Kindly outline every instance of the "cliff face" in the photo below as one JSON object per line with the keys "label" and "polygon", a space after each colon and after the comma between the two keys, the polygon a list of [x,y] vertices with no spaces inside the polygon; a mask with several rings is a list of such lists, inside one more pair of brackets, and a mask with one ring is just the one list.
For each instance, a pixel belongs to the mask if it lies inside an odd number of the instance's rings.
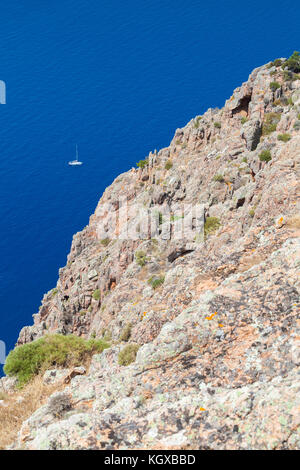
{"label": "cliff face", "polygon": [[[45,295],[39,313],[34,316],[34,325],[22,329],[18,343],[23,344],[51,332],[91,337],[107,337],[113,347],[94,357],[88,375],[74,378],[65,391],[72,401],[72,410],[60,419],[51,417],[46,404],[22,426],[19,444],[28,448],[199,448],[203,449],[300,448],[300,384],[299,257],[300,79],[288,77],[280,67],[267,65],[254,70],[246,83],[236,90],[222,109],[209,109],[203,116],[194,118],[182,129],[178,129],[169,147],[153,153],[139,166],[119,176],[104,193],[88,226],[74,237],[67,264],[60,272],[57,287]],[[140,345],[135,361],[127,366],[119,365],[118,356],[127,342]],[[145,220],[150,211],[157,224],[151,236]],[[201,229],[204,221],[204,237]]]}

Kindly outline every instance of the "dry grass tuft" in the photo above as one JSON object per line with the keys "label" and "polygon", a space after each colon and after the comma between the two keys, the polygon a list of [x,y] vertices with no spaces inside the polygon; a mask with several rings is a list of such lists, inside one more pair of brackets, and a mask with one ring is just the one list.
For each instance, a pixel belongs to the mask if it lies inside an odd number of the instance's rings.
{"label": "dry grass tuft", "polygon": [[287,227],[292,228],[299,229],[300,227],[300,215],[298,214],[296,214],[288,219],[286,223]]}
{"label": "dry grass tuft", "polygon": [[0,405],[0,450],[2,450],[13,443],[17,439],[17,435],[23,422],[31,416],[38,408],[44,404],[49,396],[55,391],[63,388],[62,386],[52,385],[46,385],[43,383],[42,376],[37,376],[22,389],[8,395],[3,395],[5,406]]}

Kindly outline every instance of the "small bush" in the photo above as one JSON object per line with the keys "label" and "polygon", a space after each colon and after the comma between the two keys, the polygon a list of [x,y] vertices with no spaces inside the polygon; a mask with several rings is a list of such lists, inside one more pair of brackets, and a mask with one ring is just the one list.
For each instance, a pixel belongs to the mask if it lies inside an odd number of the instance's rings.
{"label": "small bush", "polygon": [[163,284],[165,279],[164,276],[158,278],[153,276],[147,280],[148,284],[151,285],[152,288],[155,289],[162,285]]}
{"label": "small bush", "polygon": [[297,73],[299,73],[300,71],[300,55],[298,51],[294,51],[294,52],[290,57],[283,65],[284,68],[286,68],[292,72]]}
{"label": "small bush", "polygon": [[293,73],[291,71],[285,70],[284,69],[283,76],[284,80],[287,81],[292,81],[293,79]]}
{"label": "small bush", "polygon": [[127,323],[124,327],[120,335],[119,340],[127,342],[129,339],[131,335],[131,331],[132,327],[131,323]]}
{"label": "small bush", "polygon": [[214,127],[218,129],[222,128],[221,127],[221,123],[219,122],[214,122]]}
{"label": "small bush", "polygon": [[110,342],[111,342],[112,338],[112,334],[110,330],[109,329],[105,331],[103,339],[105,340],[103,341]]}
{"label": "small bush", "polygon": [[272,63],[273,66],[278,67],[282,65],[282,60],[280,59],[275,59]]}
{"label": "small bush", "polygon": [[213,181],[222,183],[223,181],[224,183],[224,179],[223,175],[219,174],[216,174],[215,176],[214,174]]}
{"label": "small bush", "polygon": [[210,234],[217,230],[220,226],[221,224],[219,218],[215,217],[206,217],[205,223],[204,226],[204,236],[206,237]]}
{"label": "small bush", "polygon": [[272,112],[265,115],[264,121],[262,129],[262,135],[265,136],[270,134],[276,130],[278,122],[279,122],[281,118],[281,114]]}
{"label": "small bush", "polygon": [[287,142],[291,139],[291,135],[286,133],[282,134],[279,134],[277,138],[280,141],[282,141],[286,143]]}
{"label": "small bush", "polygon": [[138,168],[142,168],[142,169],[146,167],[148,164],[148,160],[146,159],[142,160],[141,160],[138,162],[136,164]]}
{"label": "small bush", "polygon": [[277,82],[271,82],[270,85],[270,89],[274,92],[282,86]]}
{"label": "small bush", "polygon": [[158,212],[158,221],[159,225],[162,225],[163,223],[163,214],[160,212]]}
{"label": "small bush", "polygon": [[197,116],[199,117],[195,118],[194,123],[194,128],[199,128],[201,119],[202,119],[202,116]]}
{"label": "small bush", "polygon": [[294,126],[293,126],[295,130],[300,130],[300,120],[299,120],[295,122]]}
{"label": "small bush", "polygon": [[173,215],[175,214],[171,215],[170,220],[172,222],[174,222],[180,220],[184,218],[184,215],[179,215],[181,216],[177,215]]}
{"label": "small bush", "polygon": [[271,154],[272,153],[268,150],[266,150],[262,151],[259,155],[260,162],[261,161],[268,162],[272,159]]}
{"label": "small bush", "polygon": [[58,291],[57,287],[56,289],[55,287],[52,291],[52,297],[55,297],[57,295]]}
{"label": "small bush", "polygon": [[92,296],[94,300],[99,300],[100,298],[100,291],[101,290],[97,289],[93,292]]}
{"label": "small bush", "polygon": [[172,161],[168,160],[165,165],[165,169],[168,170],[170,170],[173,166],[173,165]]}
{"label": "small bush", "polygon": [[72,405],[71,400],[69,395],[63,392],[59,392],[50,397],[48,405],[48,409],[50,413],[54,416],[58,418],[61,418],[65,412],[69,411],[72,407]]}
{"label": "small bush", "polygon": [[252,219],[253,218],[255,214],[255,210],[254,209],[250,209],[249,211],[249,215]]}
{"label": "small bush", "polygon": [[127,366],[135,361],[137,353],[140,347],[138,344],[127,344],[119,354],[118,357],[118,361],[119,365],[123,366]]}
{"label": "small bush", "polygon": [[145,266],[146,262],[146,254],[145,252],[141,250],[142,251],[137,251],[135,254],[135,258],[138,265],[142,267]]}
{"label": "small bush", "polygon": [[248,162],[247,157],[243,157],[242,160],[243,163],[247,163]]}
{"label": "small bush", "polygon": [[241,124],[243,125],[249,120],[247,118],[243,116],[241,119]]}
{"label": "small bush", "polygon": [[109,238],[105,238],[105,239],[100,240],[101,245],[104,245],[102,246],[107,247],[110,242],[110,239]]}
{"label": "small bush", "polygon": [[93,354],[101,352],[110,345],[102,340],[93,341],[84,339],[73,335],[64,336],[59,334],[48,335],[29,343],[17,347],[8,354],[4,368],[5,375],[17,377],[19,386],[23,386],[35,376],[54,366],[57,367],[69,367],[81,365],[89,360]]}

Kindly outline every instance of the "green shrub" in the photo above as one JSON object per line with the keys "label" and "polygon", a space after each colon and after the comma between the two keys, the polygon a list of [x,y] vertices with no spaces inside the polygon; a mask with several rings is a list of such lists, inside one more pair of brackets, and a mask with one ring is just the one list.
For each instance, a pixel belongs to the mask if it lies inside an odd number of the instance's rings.
{"label": "green shrub", "polygon": [[299,120],[295,122],[294,126],[293,126],[295,130],[300,130],[300,120]]}
{"label": "green shrub", "polygon": [[129,339],[131,335],[131,331],[132,327],[131,323],[127,323],[124,327],[120,335],[119,340],[127,342]]}
{"label": "green shrub", "polygon": [[118,356],[118,361],[119,365],[123,366],[127,366],[135,361],[137,353],[140,347],[138,344],[127,344],[120,352]]}
{"label": "green shrub", "polygon": [[254,209],[250,209],[249,211],[249,215],[252,219],[253,218],[255,214],[255,210]]}
{"label": "green shrub", "polygon": [[5,375],[17,377],[19,387],[23,386],[35,376],[54,366],[57,367],[70,367],[80,365],[88,361],[93,354],[101,352],[110,345],[102,340],[88,340],[72,335],[65,336],[58,334],[53,335],[48,335],[34,341],[17,347],[8,354],[4,368]]}
{"label": "green shrub", "polygon": [[171,160],[168,160],[165,165],[165,169],[168,170],[172,168],[173,166],[173,164]]}
{"label": "green shrub", "polygon": [[101,335],[104,341],[108,342],[109,344],[112,340],[112,334],[110,330],[108,329],[103,328],[101,331]]}
{"label": "green shrub", "polygon": [[135,258],[138,265],[142,267],[145,266],[146,262],[146,253],[144,251],[140,250],[135,253]]}
{"label": "green shrub", "polygon": [[105,247],[107,247],[110,242],[110,239],[109,238],[105,238],[105,239],[100,240],[100,243]]}
{"label": "green shrub", "polygon": [[261,161],[268,162],[272,159],[270,150],[266,150],[262,151],[259,155],[260,162]]}
{"label": "green shrub", "polygon": [[291,135],[286,133],[282,134],[279,134],[277,138],[280,141],[287,142],[291,139]]}
{"label": "green shrub", "polygon": [[271,82],[270,85],[271,90],[274,92],[282,86],[277,82]]}
{"label": "green shrub", "polygon": [[213,181],[222,183],[223,181],[224,183],[224,179],[223,175],[219,174],[216,174],[215,176],[214,174]]}
{"label": "green shrub", "polygon": [[151,285],[152,288],[155,289],[162,285],[164,283],[165,277],[163,276],[158,278],[154,276],[153,276],[147,280],[148,284]]}
{"label": "green shrub", "polygon": [[263,125],[262,134],[263,136],[268,135],[274,132],[275,130],[276,132],[277,124],[270,124],[268,125]]}
{"label": "green shrub", "polygon": [[284,69],[283,76],[284,80],[287,81],[292,81],[293,79],[293,73],[291,71],[285,70]]}
{"label": "green shrub", "polygon": [[281,114],[272,112],[265,115],[264,121],[262,129],[262,134],[263,136],[268,135],[275,131],[277,127],[277,125],[281,118]]}
{"label": "green shrub", "polygon": [[247,163],[248,162],[247,157],[243,157],[242,160],[242,162]]}
{"label": "green shrub", "polygon": [[206,237],[210,234],[217,230],[220,226],[221,224],[219,218],[215,217],[206,217],[205,223],[204,226],[204,236]]}
{"label": "green shrub", "polygon": [[280,59],[275,59],[272,63],[273,66],[278,67],[282,65],[282,60]]}
{"label": "green shrub", "polygon": [[297,119],[300,120],[300,112],[297,116]]}
{"label": "green shrub", "polygon": [[94,300],[99,300],[100,298],[100,291],[101,290],[97,289],[93,292],[92,296]]}
{"label": "green shrub", "polygon": [[195,118],[194,123],[194,128],[199,128],[200,122],[202,118],[202,116],[197,116],[199,117]]}
{"label": "green shrub", "polygon": [[283,67],[295,73],[299,73],[300,71],[300,55],[298,51],[294,51],[294,52],[290,57],[283,65]]}
{"label": "green shrub", "polygon": [[171,215],[170,220],[172,222],[174,222],[180,220],[184,218],[184,215],[179,215],[181,216],[177,215],[173,215],[175,214]]}
{"label": "green shrub", "polygon": [[241,119],[241,123],[242,125],[246,123],[248,120],[247,118],[243,116]]}
{"label": "green shrub", "polygon": [[214,122],[214,127],[220,129],[221,127],[221,123],[219,122]]}
{"label": "green shrub", "polygon": [[136,163],[137,167],[142,168],[142,169],[146,167],[148,164],[148,160],[146,159],[142,160],[140,160],[140,161]]}
{"label": "green shrub", "polygon": [[52,291],[52,297],[55,297],[57,295],[58,291],[57,287],[56,289],[55,287]]}

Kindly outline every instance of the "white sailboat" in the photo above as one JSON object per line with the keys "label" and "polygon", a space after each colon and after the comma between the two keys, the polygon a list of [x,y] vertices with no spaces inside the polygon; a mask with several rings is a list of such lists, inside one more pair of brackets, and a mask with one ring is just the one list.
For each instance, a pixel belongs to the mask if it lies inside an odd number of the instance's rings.
{"label": "white sailboat", "polygon": [[71,166],[78,166],[83,164],[83,162],[79,161],[78,158],[78,147],[76,143],[76,159],[72,161],[70,161],[67,163]]}

